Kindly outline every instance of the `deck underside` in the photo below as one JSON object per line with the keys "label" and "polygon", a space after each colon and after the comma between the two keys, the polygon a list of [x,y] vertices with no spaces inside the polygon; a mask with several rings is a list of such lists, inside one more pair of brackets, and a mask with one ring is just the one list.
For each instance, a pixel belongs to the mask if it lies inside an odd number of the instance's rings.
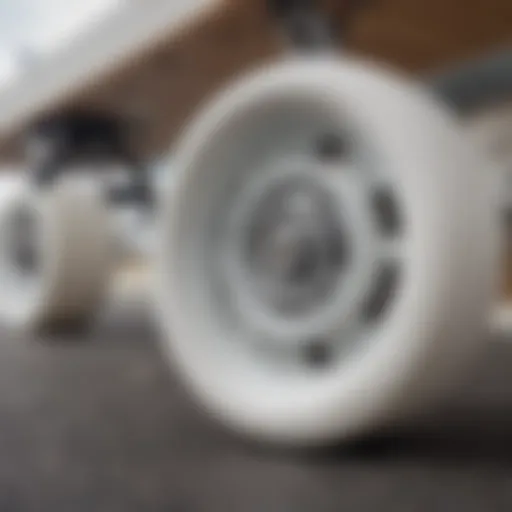
{"label": "deck underside", "polygon": [[[235,75],[279,54],[280,40],[274,25],[266,13],[263,0],[219,0],[211,10],[205,10],[197,19],[191,20],[133,58],[124,60],[107,72],[94,76],[55,99],[26,111],[24,117],[12,123],[4,123],[0,130],[0,154],[4,160],[19,156],[19,135],[30,121],[45,113],[61,109],[78,108],[112,111],[134,120],[140,134],[137,138],[141,151],[149,157],[165,151],[188,118],[208,96],[228,82]],[[467,58],[512,44],[512,3],[507,0],[467,0],[463,3],[453,0],[379,0],[366,7],[354,18],[346,35],[346,45],[348,49],[413,72],[421,72],[449,65]],[[341,1],[325,0],[326,9],[341,27],[346,12]],[[0,95],[0,107],[5,96]]]}

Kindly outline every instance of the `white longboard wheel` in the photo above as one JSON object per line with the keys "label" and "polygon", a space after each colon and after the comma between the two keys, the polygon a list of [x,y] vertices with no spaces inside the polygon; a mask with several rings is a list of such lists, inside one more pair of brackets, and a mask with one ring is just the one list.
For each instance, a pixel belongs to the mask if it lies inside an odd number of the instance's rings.
{"label": "white longboard wheel", "polygon": [[266,68],[242,79],[214,100],[185,133],[175,156],[178,177],[162,211],[162,244],[158,257],[159,304],[167,353],[198,402],[231,429],[261,441],[293,446],[315,446],[348,439],[385,427],[423,410],[461,378],[486,339],[487,319],[495,291],[498,248],[498,211],[490,175],[484,173],[482,159],[462,135],[456,120],[413,82],[367,64],[330,59],[299,59]]}
{"label": "white longboard wheel", "polygon": [[[512,234],[512,105],[509,99],[465,114],[463,118],[464,126],[472,143],[482,148],[483,152],[487,155],[488,167],[484,172],[494,173],[496,177],[496,195],[501,207],[501,216],[500,220],[504,237],[503,251],[504,271],[509,272],[507,262],[511,256],[511,249],[510,238]],[[491,314],[491,334],[494,339],[508,339],[512,329],[512,305],[509,286],[510,280],[510,275],[504,275],[502,292]]]}
{"label": "white longboard wheel", "polygon": [[15,328],[40,332],[57,332],[82,329],[101,305],[109,281],[111,266],[111,240],[107,212],[98,188],[89,178],[69,175],[48,189],[38,189],[22,180],[9,197],[4,197],[0,205],[0,322]]}

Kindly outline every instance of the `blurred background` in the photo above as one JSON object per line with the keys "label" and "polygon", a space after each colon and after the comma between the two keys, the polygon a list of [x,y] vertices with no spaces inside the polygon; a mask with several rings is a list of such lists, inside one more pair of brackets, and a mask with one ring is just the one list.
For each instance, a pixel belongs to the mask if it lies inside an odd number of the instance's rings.
{"label": "blurred background", "polygon": [[68,44],[71,40],[118,6],[121,2],[117,0],[92,0],[87,2],[54,0],[22,0],[18,1],[2,0],[0,6],[1,49],[0,54],[0,82],[7,82],[15,78],[17,74],[36,60],[58,50],[64,45]]}
{"label": "blurred background", "polygon": [[[512,344],[495,343],[471,385],[459,393],[456,407],[441,411],[421,428],[322,453],[295,455],[252,447],[221,429],[195,409],[160,356],[150,303],[149,283],[143,258],[134,258],[120,268],[107,305],[90,332],[42,342],[27,335],[0,329],[0,512],[151,512],[155,511],[322,512],[412,512],[445,510],[495,512],[512,510]],[[81,88],[55,110],[67,108],[70,102],[86,109],[104,109],[135,119],[136,149],[149,164],[155,181],[174,171],[169,147],[204,101],[236,75],[262,62],[285,55],[282,34],[261,0],[217,0],[213,9],[135,59],[117,67],[92,85]],[[508,0],[373,0],[352,10],[345,0],[318,2],[339,35],[339,50],[379,60],[426,81],[471,63],[507,54],[512,47],[512,2]],[[187,4],[187,0],[0,0],[0,105],[6,105],[21,91],[37,91],[37,83],[25,83],[33,76],[43,77],[81,55],[69,53],[93,42],[97,33],[108,34],[110,23],[130,11],[130,20],[160,2]],[[485,95],[485,107],[500,124],[490,122],[478,136],[490,146],[511,147],[512,115],[506,92]],[[22,126],[1,125],[0,157],[7,173],[14,176],[25,164],[18,146]],[[136,221],[126,218],[128,228],[138,234]],[[512,278],[507,277],[504,286],[510,296]],[[9,189],[5,181],[0,195]]]}

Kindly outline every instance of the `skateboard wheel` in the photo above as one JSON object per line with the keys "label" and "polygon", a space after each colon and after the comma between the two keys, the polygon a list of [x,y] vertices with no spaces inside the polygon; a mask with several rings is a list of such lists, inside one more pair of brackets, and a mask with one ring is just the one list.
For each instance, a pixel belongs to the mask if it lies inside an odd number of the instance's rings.
{"label": "skateboard wheel", "polygon": [[174,157],[179,173],[163,209],[162,228],[163,243],[158,256],[159,309],[162,318],[164,347],[197,401],[229,428],[260,441],[292,446],[315,446],[349,439],[415,416],[447,393],[467,371],[486,338],[487,318],[494,294],[498,249],[498,211],[490,175],[483,173],[482,157],[466,141],[455,119],[416,84],[368,64],[329,59],[311,61],[299,59],[257,71],[224,91],[186,131]]}
{"label": "skateboard wheel", "polygon": [[483,152],[487,154],[489,172],[495,172],[497,178],[496,183],[496,188],[504,213],[507,218],[512,210],[512,151],[510,129],[512,118],[512,110],[509,104],[499,104],[501,105],[479,109],[474,112],[467,113],[463,118],[464,125],[470,139],[473,143],[481,147]]}
{"label": "skateboard wheel", "polygon": [[64,178],[52,187],[42,190],[30,187],[26,181],[20,181],[15,191],[0,204],[0,319],[9,326],[45,333],[62,331],[69,332],[70,326],[84,326],[101,304],[108,281],[110,270],[111,242],[105,206],[96,186],[86,177],[70,176]]}

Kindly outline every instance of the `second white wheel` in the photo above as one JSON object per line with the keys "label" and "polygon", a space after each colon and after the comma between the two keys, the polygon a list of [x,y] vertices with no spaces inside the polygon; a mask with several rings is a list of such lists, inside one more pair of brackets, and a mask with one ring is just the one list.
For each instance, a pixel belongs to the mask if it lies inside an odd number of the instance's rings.
{"label": "second white wheel", "polygon": [[24,179],[20,179],[9,196],[4,197],[0,205],[0,318],[3,323],[18,328],[34,330],[58,330],[81,326],[93,317],[101,305],[110,278],[112,253],[108,214],[97,186],[86,176],[68,176],[46,190],[41,190],[30,186]]}

